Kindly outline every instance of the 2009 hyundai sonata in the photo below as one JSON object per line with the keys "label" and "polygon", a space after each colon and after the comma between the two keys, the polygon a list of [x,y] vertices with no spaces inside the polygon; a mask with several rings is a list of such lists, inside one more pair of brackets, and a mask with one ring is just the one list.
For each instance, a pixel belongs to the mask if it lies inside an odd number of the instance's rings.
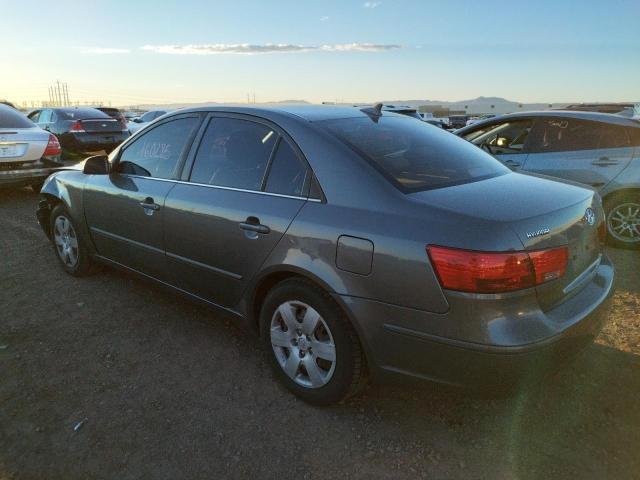
{"label": "2009 hyundai sonata", "polygon": [[322,404],[338,401],[355,392],[369,374],[399,373],[457,385],[490,382],[508,383],[546,372],[590,340],[598,330],[612,288],[614,269],[600,247],[604,229],[602,204],[596,192],[580,187],[513,172],[469,143],[431,125],[376,108],[290,107],[285,109],[212,107],[176,111],[127,140],[108,157],[88,158],[82,171],[61,171],[50,177],[42,190],[37,215],[64,269],[72,275],[86,275],[97,261],[125,268],[238,316],[259,332],[270,354],[276,375],[290,390],[307,401]]}

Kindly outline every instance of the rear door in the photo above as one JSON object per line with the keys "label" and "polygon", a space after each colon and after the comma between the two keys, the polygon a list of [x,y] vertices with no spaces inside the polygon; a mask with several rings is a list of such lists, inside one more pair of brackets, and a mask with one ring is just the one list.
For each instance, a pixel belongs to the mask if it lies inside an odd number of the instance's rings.
{"label": "rear door", "polygon": [[516,119],[506,121],[493,123],[481,126],[477,129],[467,133],[462,137],[491,154],[497,159],[513,170],[518,170],[524,165],[528,154],[528,139],[533,123],[531,119]]}
{"label": "rear door", "polygon": [[573,118],[545,117],[536,119],[530,141],[530,153],[523,169],[527,171],[562,178],[588,185],[596,189],[601,189],[620,173],[629,163],[634,153],[626,129],[622,126],[600,122],[588,121]]}
{"label": "rear door", "polygon": [[164,253],[163,227],[165,216],[165,198],[179,176],[183,163],[201,119],[200,115],[183,115],[170,118],[154,127],[126,145],[121,151],[110,175],[92,175],[86,183],[83,195],[86,220],[94,243],[99,254],[109,259],[161,280],[166,280],[166,265]]}
{"label": "rear door", "polygon": [[185,171],[183,180],[170,191],[165,204],[166,225],[165,232],[166,252],[171,278],[171,283],[204,299],[226,307],[232,307],[238,302],[246,286],[286,231],[293,219],[306,201],[310,178],[310,171],[297,148],[275,125],[253,118],[235,115],[212,115],[208,119],[200,135],[199,145],[189,162],[189,171]]}

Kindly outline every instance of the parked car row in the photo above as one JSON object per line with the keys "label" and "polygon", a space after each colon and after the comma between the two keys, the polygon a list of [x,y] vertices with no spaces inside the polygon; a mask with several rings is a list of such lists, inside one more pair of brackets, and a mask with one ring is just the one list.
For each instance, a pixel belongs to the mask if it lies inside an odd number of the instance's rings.
{"label": "parked car row", "polygon": [[[162,284],[240,319],[260,335],[277,379],[295,395],[315,404],[333,403],[357,392],[367,379],[401,374],[456,385],[500,386],[533,381],[554,370],[594,338],[607,312],[614,281],[614,268],[603,249],[605,217],[600,195],[588,186],[513,171],[491,156],[528,148],[533,137],[541,143],[564,140],[565,132],[580,133],[562,118],[513,118],[514,123],[530,121],[532,126],[517,130],[498,118],[469,127],[466,139],[378,105],[367,108],[305,106],[272,108],[202,107],[168,113],[127,139],[108,156],[92,156],[81,166],[51,175],[42,189],[37,217],[63,270],[72,275],[86,275],[99,263],[125,269]],[[623,129],[612,150],[637,141],[633,124],[614,124]],[[597,146],[610,148],[612,140],[599,135]]]}

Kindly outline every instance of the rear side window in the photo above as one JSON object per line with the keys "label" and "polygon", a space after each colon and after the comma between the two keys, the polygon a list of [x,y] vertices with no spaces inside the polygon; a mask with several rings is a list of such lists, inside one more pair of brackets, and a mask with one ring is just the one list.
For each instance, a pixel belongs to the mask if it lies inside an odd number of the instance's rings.
{"label": "rear side window", "polygon": [[623,126],[603,124],[602,123],[599,134],[599,148],[603,149],[610,148],[622,148],[630,146],[629,138],[625,129]]}
{"label": "rear side window", "polygon": [[579,120],[571,118],[546,118],[537,120],[531,148],[538,152],[554,152],[586,150],[608,148],[619,148],[629,146],[629,140],[624,127],[598,122]]}
{"label": "rear side window", "polygon": [[20,112],[8,106],[0,105],[0,128],[31,128],[35,126],[27,117]]}
{"label": "rear side window", "polygon": [[160,125],[141,135],[130,143],[120,156],[119,169],[121,173],[168,179],[174,178],[181,159],[189,145],[189,141],[200,120],[197,116],[173,120]]}
{"label": "rear side window", "polygon": [[195,159],[190,178],[191,182],[227,187],[260,191],[266,169],[278,136],[275,132],[265,125],[250,121],[231,118],[213,118],[208,125],[201,142]]}
{"label": "rear side window", "polygon": [[273,193],[295,196],[303,196],[308,175],[308,169],[298,156],[292,147],[285,140],[281,140],[278,146],[269,170],[265,191]]}
{"label": "rear side window", "polygon": [[494,158],[468,142],[450,133],[413,119],[393,116],[383,116],[376,121],[366,118],[352,118],[319,122],[329,132],[367,160],[396,186],[406,193],[472,182],[505,174],[511,171]]}

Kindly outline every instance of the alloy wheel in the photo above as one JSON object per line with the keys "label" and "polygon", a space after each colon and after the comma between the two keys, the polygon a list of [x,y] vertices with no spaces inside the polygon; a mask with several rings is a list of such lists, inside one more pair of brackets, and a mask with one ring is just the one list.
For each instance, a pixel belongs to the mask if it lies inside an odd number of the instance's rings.
{"label": "alloy wheel", "polygon": [[308,388],[319,388],[325,385],[330,381],[335,369],[336,359],[336,348],[332,334],[327,324],[319,313],[312,307],[302,302],[296,301],[287,301],[279,306],[273,314],[270,329],[270,337],[273,351],[280,366],[289,378],[299,385]]}
{"label": "alloy wheel", "polygon": [[640,204],[631,202],[618,205],[610,211],[607,220],[608,232],[616,239],[625,243],[635,243],[640,242]]}
{"label": "alloy wheel", "polygon": [[54,241],[59,257],[65,266],[72,268],[74,268],[78,261],[78,241],[76,233],[70,221],[67,217],[61,215],[56,218],[54,225]]}

